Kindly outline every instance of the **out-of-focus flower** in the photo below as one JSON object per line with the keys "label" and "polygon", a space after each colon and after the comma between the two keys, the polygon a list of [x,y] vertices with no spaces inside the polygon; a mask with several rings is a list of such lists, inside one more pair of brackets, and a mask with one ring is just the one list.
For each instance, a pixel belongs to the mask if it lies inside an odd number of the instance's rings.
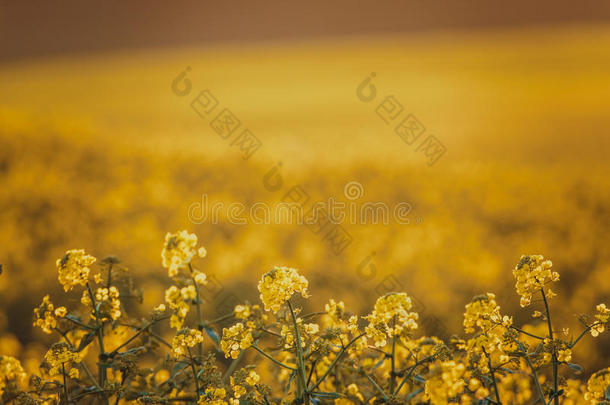
{"label": "out-of-focus flower", "polygon": [[265,310],[276,313],[286,301],[288,301],[295,292],[299,292],[305,298],[309,297],[307,292],[308,282],[306,278],[299,274],[297,270],[289,267],[274,267],[272,270],[264,274],[258,285],[258,289],[260,293],[260,298],[264,305]]}
{"label": "out-of-focus flower", "polygon": [[200,405],[225,405],[228,403],[224,399],[226,396],[226,390],[223,388],[207,388],[204,394],[199,397],[197,404]]}
{"label": "out-of-focus flower", "polygon": [[199,285],[205,285],[208,283],[206,274],[203,273],[198,271],[194,271],[193,280]]}
{"label": "out-of-focus flower", "polygon": [[[54,311],[54,306],[50,300],[49,295],[45,295],[42,302],[39,307],[34,309],[35,318],[33,326],[40,327],[44,333],[50,334],[57,324],[56,316],[62,317],[65,316],[64,309],[65,311],[65,307],[61,307]],[[59,314],[56,315],[55,311],[59,310]],[[63,316],[58,316],[62,314],[63,312]]]}
{"label": "out-of-focus flower", "polygon": [[242,305],[240,304],[235,306],[234,311],[235,317],[238,319],[244,320],[248,318],[249,317],[251,313],[251,309],[250,305]]}
{"label": "out-of-focus flower", "polygon": [[387,339],[394,337],[407,337],[410,332],[418,328],[417,322],[419,315],[415,312],[409,312],[413,305],[409,296],[405,293],[389,293],[377,299],[372,313],[364,318],[369,321],[369,325],[365,328],[366,336],[373,339],[377,347],[384,347],[387,343]]}
{"label": "out-of-focus flower", "polygon": [[466,305],[465,309],[463,325],[466,333],[474,333],[477,328],[481,332],[486,332],[498,325],[509,327],[512,325],[512,318],[505,316],[501,316],[500,309],[495,300],[495,294],[490,293],[473,298],[472,302]]}
{"label": "out-of-focus flower", "polygon": [[359,391],[358,387],[356,384],[352,383],[347,388],[347,390],[348,394],[356,398],[361,401],[364,401],[364,399],[362,395]]}
{"label": "out-of-focus flower", "polygon": [[[184,300],[181,289],[175,286],[170,286],[165,292],[165,301],[174,312],[170,318],[170,326],[175,329],[180,329],[187,315],[189,310],[189,306]],[[185,289],[185,294],[187,293]]]}
{"label": "out-of-focus flower", "polygon": [[516,374],[507,374],[500,378],[499,381],[498,387],[503,403],[519,405],[531,403],[530,399],[532,394],[529,378],[522,378]]}
{"label": "out-of-focus flower", "polygon": [[239,399],[241,396],[245,395],[247,391],[245,387],[241,385],[235,383],[235,380],[232,376],[230,379],[231,388],[232,388],[234,397]]}
{"label": "out-of-focus flower", "polygon": [[45,355],[45,359],[50,367],[49,372],[50,376],[62,374],[63,370],[71,374],[78,373],[78,369],[74,372],[71,371],[73,363],[80,363],[81,359],[78,353],[74,351],[65,343],[55,343]]}
{"label": "out-of-focus flower", "polygon": [[0,397],[3,392],[7,382],[12,381],[21,381],[26,377],[26,373],[18,360],[10,356],[0,355]]}
{"label": "out-of-focus flower", "polygon": [[89,266],[97,260],[93,257],[85,254],[84,250],[68,250],[64,256],[56,261],[56,263],[58,270],[58,280],[63,286],[65,291],[69,291],[76,285],[84,285],[87,283],[90,271]]}
{"label": "out-of-focus flower", "polygon": [[586,386],[582,381],[572,379],[568,379],[563,387],[564,391],[564,397],[560,404],[565,405],[575,405],[586,404],[587,402],[585,399]]}
{"label": "out-of-focus flower", "polygon": [[260,380],[260,376],[253,370],[251,370],[245,380],[248,385],[253,386],[259,382]]}
{"label": "out-of-focus flower", "polygon": [[430,375],[425,384],[425,396],[434,404],[443,405],[448,404],[450,399],[457,396],[462,393],[465,383],[462,378],[465,371],[465,366],[454,361],[438,362],[430,367]]}
{"label": "out-of-focus flower", "polygon": [[243,323],[238,323],[229,328],[224,328],[221,343],[221,348],[225,354],[225,357],[230,357],[234,359],[238,357],[240,351],[249,348],[253,342],[253,338],[250,330],[245,327]]}
{"label": "out-of-focus flower", "polygon": [[610,386],[610,367],[599,371],[593,374],[588,381],[587,386],[587,391],[585,395],[585,399],[589,401],[593,405],[605,403],[606,399],[606,394]]}
{"label": "out-of-focus flower", "polygon": [[572,354],[571,350],[566,348],[567,349],[559,350],[557,352],[557,357],[558,361],[563,362],[569,362],[571,359],[572,358]]}
{"label": "out-of-focus flower", "polygon": [[596,323],[595,325],[591,327],[590,332],[592,336],[596,337],[605,331],[606,327],[610,321],[610,309],[603,302],[596,307],[597,314],[595,315]]}
{"label": "out-of-focus flower", "polygon": [[325,306],[325,310],[332,321],[335,325],[339,323],[341,319],[345,312],[345,306],[343,301],[336,302],[334,299],[330,299],[328,303]]}
{"label": "out-of-focus flower", "polygon": [[193,347],[198,344],[203,342],[203,335],[201,331],[194,329],[187,329],[189,328],[180,330],[172,340],[172,347],[171,352],[172,356],[176,358],[187,355],[188,349]]}
{"label": "out-of-focus flower", "polygon": [[101,287],[96,290],[95,295],[95,299],[98,304],[100,304],[98,311],[102,316],[107,315],[113,320],[119,319],[121,315],[121,304],[119,298],[119,293],[118,289],[114,286],[110,286],[109,288]]}
{"label": "out-of-focus flower", "polygon": [[187,301],[194,300],[197,296],[197,292],[196,288],[192,285],[191,285],[181,288],[180,293],[180,294],[183,300]]}
{"label": "out-of-focus flower", "polygon": [[[197,246],[197,236],[194,234],[189,234],[185,229],[174,234],[167,233],[165,239],[165,244],[161,254],[162,258],[162,266],[168,270],[169,277],[175,277],[180,269],[186,268],[191,262],[194,256],[198,254]],[[202,254],[201,257],[205,256],[205,248],[203,251],[199,250]]]}

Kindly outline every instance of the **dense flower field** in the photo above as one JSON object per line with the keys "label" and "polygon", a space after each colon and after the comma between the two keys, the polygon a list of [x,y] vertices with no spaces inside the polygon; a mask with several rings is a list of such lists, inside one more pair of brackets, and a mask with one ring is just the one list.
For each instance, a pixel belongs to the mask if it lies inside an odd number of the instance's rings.
{"label": "dense flower field", "polygon": [[[390,292],[378,298],[368,315],[353,314],[343,302],[330,298],[320,311],[304,313],[301,303],[310,298],[308,279],[293,267],[275,267],[262,275],[259,283],[260,303],[243,302],[220,318],[211,319],[203,309],[203,289],[209,281],[201,268],[208,253],[194,234],[182,231],[166,236],[161,255],[168,278],[165,296],[143,319],[129,316],[138,293],[128,272],[114,256],[98,260],[82,250],[69,250],[56,262],[58,279],[65,292],[77,291],[81,301],[69,307],[55,305],[48,294],[34,311],[34,325],[56,340],[44,354],[38,371],[28,375],[17,358],[0,355],[0,387],[3,403],[26,404],[115,403],[168,404],[172,403],[223,404],[320,403],[349,404],[380,403],[481,404],[604,404],[610,402],[610,367],[597,371],[586,380],[578,377],[583,371],[576,354],[580,341],[598,338],[610,325],[610,309],[602,302],[580,317],[581,329],[574,332],[562,327],[562,319],[553,316],[553,305],[562,305],[551,287],[561,276],[542,255],[523,255],[512,272],[520,305],[532,310],[531,316],[543,320],[547,329],[541,330],[517,324],[511,316],[502,312],[492,292],[476,296],[464,306],[462,333],[445,340],[418,332],[420,318],[407,291]],[[225,328],[218,327],[221,322],[230,322]]]}
{"label": "dense flower field", "polygon": [[[587,403],[596,395],[601,400],[610,358],[610,338],[605,319],[610,297],[610,200],[608,110],[610,27],[558,27],[502,30],[485,35],[451,32],[405,38],[391,37],[239,47],[160,49],[25,60],[0,67],[0,217],[0,346],[3,401],[23,402],[124,403],[128,401],[178,403],[213,400],[245,403],[291,401],[312,403],[443,402],[443,394],[460,401],[497,402],[496,387],[501,403]],[[366,204],[410,205],[409,223],[343,222],[352,242],[339,255],[325,236],[305,225],[276,222],[268,224],[205,221],[190,209],[203,207],[203,197],[229,204],[276,206],[297,188],[306,192],[310,202],[331,200],[360,208]],[[447,147],[444,156],[432,166],[395,129],[411,114]],[[225,139],[211,126],[216,111],[227,108],[263,143],[259,151],[245,160],[234,137]],[[202,117],[191,103],[206,88],[220,103],[213,115]],[[380,114],[380,106],[392,94],[405,110],[390,125]],[[379,94],[367,103],[358,91],[364,81]],[[180,85],[192,84],[190,96],[180,96],[173,85],[179,77]],[[542,252],[556,264],[534,256],[519,263],[519,254]],[[172,235],[158,258],[166,231],[189,229]],[[349,184],[361,185],[356,196],[345,192]],[[191,233],[197,234],[208,250],[202,250]]]}

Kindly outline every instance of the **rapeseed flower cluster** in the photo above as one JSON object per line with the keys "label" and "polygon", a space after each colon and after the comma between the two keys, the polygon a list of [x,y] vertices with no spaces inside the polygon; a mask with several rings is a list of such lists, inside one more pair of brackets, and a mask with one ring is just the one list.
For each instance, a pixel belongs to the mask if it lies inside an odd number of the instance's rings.
{"label": "rapeseed flower cluster", "polygon": [[[186,301],[192,299],[193,293],[192,295],[193,290],[186,287],[180,289],[176,286],[172,286],[165,291],[165,300],[169,307],[173,312],[170,319],[170,324],[173,329],[181,329],[190,307]],[[158,308],[163,309],[164,307]]]}
{"label": "rapeseed flower cluster", "polygon": [[198,237],[194,234],[190,234],[185,230],[173,234],[169,233],[166,234],[164,247],[161,254],[163,267],[167,269],[169,277],[175,277],[181,269],[185,269],[191,262],[195,256],[206,257],[206,251],[204,247],[197,248]]}
{"label": "rapeseed flower cluster", "polygon": [[0,397],[2,396],[4,389],[10,382],[14,382],[23,380],[26,378],[26,374],[21,364],[18,360],[13,357],[9,356],[0,355]]}
{"label": "rapeseed flower cluster", "polygon": [[225,405],[228,403],[223,399],[227,396],[225,388],[209,388],[205,390],[205,394],[200,396],[197,403],[199,405]]}
{"label": "rapeseed flower cluster", "polygon": [[178,331],[172,341],[172,345],[171,354],[176,358],[185,356],[189,353],[189,349],[194,347],[199,344],[203,342],[204,337],[202,332],[198,330],[194,329],[187,329],[189,328]]}
{"label": "rapeseed flower cluster", "polygon": [[593,374],[588,381],[587,386],[587,391],[584,398],[590,401],[591,405],[604,404],[610,403],[610,366]]}
{"label": "rapeseed flower cluster", "polygon": [[41,328],[44,333],[51,334],[57,325],[57,318],[63,318],[67,313],[66,307],[60,306],[62,307],[55,308],[51,301],[49,295],[45,295],[41,304],[39,307],[34,309],[35,319],[33,325]]}
{"label": "rapeseed flower cluster", "polygon": [[71,366],[75,363],[80,363],[81,359],[78,353],[73,350],[67,343],[55,343],[45,355],[45,360],[49,366],[49,373],[51,376],[65,373],[69,373],[70,377],[77,378],[79,374],[78,369]]}
{"label": "rapeseed flower cluster", "polygon": [[555,294],[551,289],[546,287],[547,283],[559,281],[559,273],[552,271],[552,261],[544,259],[543,255],[523,255],[513,271],[516,281],[516,286],[517,292],[521,297],[520,303],[522,307],[530,305],[533,295],[544,290],[548,298],[552,298]]}
{"label": "rapeseed flower cluster", "polygon": [[417,320],[419,319],[419,315],[415,312],[411,312],[412,304],[410,297],[405,293],[389,293],[377,299],[372,313],[364,318],[370,322],[365,330],[368,337],[373,339],[376,347],[383,347],[387,344],[387,340],[394,337],[407,338],[412,331],[418,328]]}
{"label": "rapeseed flower cluster", "polygon": [[63,286],[65,291],[69,291],[74,287],[78,285],[85,286],[88,280],[90,271],[89,267],[97,260],[93,257],[85,254],[84,250],[69,250],[63,257],[57,260],[56,265],[58,269],[58,277],[59,281]]}
{"label": "rapeseed flower cluster", "polygon": [[[147,317],[133,317],[128,313],[133,303],[126,304],[125,298],[137,296],[131,278],[116,267],[117,259],[100,260],[101,271],[93,275],[93,285],[89,280],[89,266],[96,260],[80,250],[71,250],[57,262],[60,282],[66,291],[81,286],[83,308],[54,307],[48,294],[34,311],[34,325],[59,339],[46,353],[39,373],[32,373],[28,390],[21,389],[27,373],[15,358],[0,355],[0,402],[23,404],[62,403],[124,403],[157,404],[181,402],[211,405],[332,404],[338,405],[385,404],[427,404],[493,405],[524,404],[600,405],[610,403],[610,367],[593,374],[586,384],[580,380],[566,378],[562,373],[578,371],[576,344],[590,332],[594,337],[607,330],[610,311],[605,304],[598,304],[593,315],[582,315],[583,329],[576,339],[551,322],[551,310],[547,300],[552,294],[547,284],[560,278],[541,255],[524,256],[514,270],[522,306],[531,304],[533,295],[540,292],[545,311],[535,311],[536,325],[518,326],[511,316],[503,315],[493,292],[478,296],[465,304],[463,318],[465,337],[453,336],[447,341],[435,336],[417,335],[420,319],[407,292],[394,292],[379,297],[367,317],[351,313],[344,302],[330,298],[321,312],[306,312],[292,301],[295,293],[308,298],[309,281],[294,268],[276,267],[263,275],[258,285],[262,304],[236,303],[228,313],[210,320],[199,289],[207,283],[207,275],[193,267],[192,258],[206,254],[197,247],[197,238],[184,230],[167,236],[163,251],[163,267],[170,272],[171,284],[165,291],[164,302],[153,308]],[[218,363],[215,353],[219,348],[230,361]]]}
{"label": "rapeseed flower cluster", "polygon": [[243,323],[237,323],[231,327],[223,329],[223,335],[221,343],[221,348],[225,354],[225,357],[229,357],[236,359],[242,349],[244,350],[250,347],[253,343],[253,339],[251,331],[245,327]]}
{"label": "rapeseed flower cluster", "polygon": [[474,333],[475,331],[484,332],[482,333],[488,332],[499,325],[510,327],[512,323],[512,318],[500,315],[500,308],[497,304],[495,298],[495,294],[491,293],[487,293],[487,294],[473,298],[472,302],[466,305],[466,311],[464,314],[464,319],[463,324],[466,333]]}
{"label": "rapeseed flower cluster", "polygon": [[110,286],[109,288],[101,287],[96,290],[95,295],[96,302],[100,304],[98,311],[100,313],[110,317],[112,320],[116,320],[120,318],[121,314],[121,304],[119,298],[119,290],[114,286]]}
{"label": "rapeseed flower cluster", "polygon": [[260,293],[260,298],[264,305],[265,310],[275,313],[279,311],[282,305],[288,301],[295,292],[299,292],[304,298],[310,297],[307,292],[308,282],[304,277],[300,275],[296,269],[285,267],[274,267],[272,270],[264,274],[258,285],[258,289]]}
{"label": "rapeseed flower cluster", "polygon": [[596,337],[600,334],[604,332],[610,322],[610,309],[603,303],[596,306],[596,310],[597,312],[595,316],[595,323],[591,327],[590,332],[593,337]]}
{"label": "rapeseed flower cluster", "polygon": [[447,361],[437,363],[430,367],[429,376],[425,384],[425,395],[428,400],[435,404],[444,405],[450,402],[460,402],[454,399],[462,394],[465,384],[463,377],[466,370],[464,364],[459,364],[454,361]]}

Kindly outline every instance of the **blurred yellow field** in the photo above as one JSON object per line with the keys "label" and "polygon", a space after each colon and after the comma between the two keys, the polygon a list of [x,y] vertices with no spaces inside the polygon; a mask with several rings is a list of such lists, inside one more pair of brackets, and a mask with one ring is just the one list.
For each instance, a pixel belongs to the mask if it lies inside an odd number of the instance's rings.
{"label": "blurred yellow field", "polygon": [[[610,200],[608,112],[610,108],[610,27],[572,27],[490,31],[481,36],[467,31],[404,36],[215,47],[111,53],[12,63],[0,66],[0,259],[4,267],[0,279],[0,352],[25,359],[29,373],[36,369],[41,343],[51,341],[31,325],[31,311],[48,292],[60,306],[79,301],[74,293],[62,301],[54,262],[68,249],[81,249],[98,258],[118,256],[143,289],[143,304],[133,303],[132,312],[146,313],[162,302],[167,275],[159,257],[165,234],[187,228],[209,252],[201,269],[214,284],[203,310],[215,317],[238,303],[259,301],[255,283],[276,264],[297,268],[308,280],[312,298],[303,304],[313,312],[333,297],[358,314],[369,314],[378,297],[392,290],[408,291],[421,315],[423,332],[445,336],[461,333],[464,307],[474,295],[494,291],[503,313],[515,314],[515,320],[540,328],[546,322],[531,318],[531,308],[520,308],[512,271],[521,254],[544,254],[562,276],[553,289],[559,296],[552,311],[573,337],[581,333],[577,313],[593,313],[597,303],[609,302],[610,292]],[[346,224],[351,242],[340,253],[307,226],[294,224],[232,224],[225,218],[216,224],[194,220],[189,211],[205,197],[228,204],[279,203],[298,185],[313,201],[374,202],[410,205],[409,224]],[[404,107],[402,117],[412,113],[447,150],[433,165],[416,145],[407,145],[379,115],[378,106],[390,95]],[[244,159],[238,146],[218,135],[210,125],[217,111],[227,107],[262,143],[250,159]],[[584,340],[574,352],[587,375],[609,364],[610,340],[607,332],[596,339]],[[205,89],[219,101],[215,113],[201,118],[190,104]],[[377,96],[370,102],[361,101],[356,88],[372,73]],[[176,95],[171,83],[188,67],[189,95]],[[352,200],[345,191],[349,182],[360,185],[362,193]],[[272,175],[283,180],[274,190],[268,186]]]}

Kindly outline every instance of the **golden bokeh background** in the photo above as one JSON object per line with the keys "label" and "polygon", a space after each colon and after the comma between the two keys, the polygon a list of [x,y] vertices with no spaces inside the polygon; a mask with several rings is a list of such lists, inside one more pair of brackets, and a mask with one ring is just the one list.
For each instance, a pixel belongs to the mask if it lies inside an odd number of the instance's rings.
{"label": "golden bokeh background", "polygon": [[[309,305],[319,307],[330,297],[343,300],[356,312],[367,313],[378,295],[397,287],[413,296],[429,321],[423,329],[442,334],[461,333],[462,308],[476,293],[495,292],[505,313],[514,313],[519,323],[530,322],[532,308],[520,309],[511,271],[521,254],[542,254],[551,259],[562,277],[551,309],[576,336],[580,331],[577,314],[593,312],[595,305],[610,299],[610,161],[610,117],[610,24],[580,22],[439,29],[315,36],[270,40],[172,44],[159,47],[107,47],[94,51],[25,57],[11,48],[15,57],[0,64],[0,258],[0,352],[28,357],[46,337],[31,327],[31,311],[47,291],[62,304],[54,261],[70,248],[82,248],[99,259],[110,254],[118,256],[144,288],[143,312],[160,302],[167,277],[159,262],[165,233],[185,229],[197,234],[209,253],[203,269],[223,290],[206,303],[208,313],[221,313],[229,299],[257,301],[256,280],[273,265],[296,266],[310,281],[313,298]],[[365,190],[358,202],[409,203],[413,208],[409,225],[345,224],[353,242],[339,255],[305,226],[292,224],[245,225],[190,222],[187,210],[204,196],[226,203],[277,203],[294,186],[302,186],[313,200],[346,200],[343,187],[354,180]],[[211,117],[201,118],[191,109],[191,100],[206,88],[262,141],[262,147],[246,161],[235,146],[218,136],[210,126]],[[423,153],[408,145],[375,112],[380,102],[390,94],[443,143],[447,152],[431,167]],[[575,352],[588,373],[609,364],[610,341],[607,335],[585,342]],[[357,98],[357,86],[374,71],[377,98],[368,104]],[[171,82],[188,67],[192,90],[186,97],[174,94]],[[278,165],[284,185],[275,192],[265,187],[264,176]]]}

